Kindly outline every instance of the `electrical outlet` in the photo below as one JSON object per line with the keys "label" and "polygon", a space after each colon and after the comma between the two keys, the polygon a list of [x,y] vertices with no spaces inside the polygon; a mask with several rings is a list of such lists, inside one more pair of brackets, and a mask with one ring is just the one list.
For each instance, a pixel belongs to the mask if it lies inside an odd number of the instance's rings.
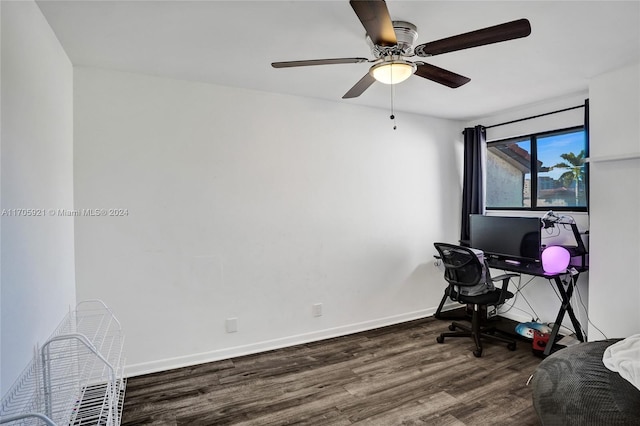
{"label": "electrical outlet", "polygon": [[225,322],[226,333],[233,333],[238,331],[237,320],[237,318],[227,318]]}
{"label": "electrical outlet", "polygon": [[322,303],[317,303],[312,305],[312,313],[314,317],[317,317],[322,316]]}

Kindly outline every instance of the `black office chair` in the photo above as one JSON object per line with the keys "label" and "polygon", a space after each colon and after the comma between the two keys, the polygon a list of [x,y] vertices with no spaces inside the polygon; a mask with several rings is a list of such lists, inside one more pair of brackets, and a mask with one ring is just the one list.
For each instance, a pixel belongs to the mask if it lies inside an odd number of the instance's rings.
{"label": "black office chair", "polygon": [[[474,356],[481,357],[483,349],[480,338],[485,338],[506,343],[509,350],[516,350],[515,340],[497,335],[495,327],[489,327],[481,323],[480,315],[481,307],[498,306],[515,295],[507,290],[510,278],[519,276],[515,274],[506,274],[491,278],[488,264],[482,262],[470,248],[443,243],[434,243],[445,268],[444,278],[449,284],[445,291],[445,295],[454,301],[473,307],[471,327],[454,321],[448,326],[451,332],[443,333],[436,339],[438,343],[444,343],[445,337],[472,337],[475,343],[476,348],[473,352]],[[491,289],[483,294],[471,295],[470,289],[476,289],[484,284]],[[495,288],[492,283],[498,281],[502,281],[502,288]]]}

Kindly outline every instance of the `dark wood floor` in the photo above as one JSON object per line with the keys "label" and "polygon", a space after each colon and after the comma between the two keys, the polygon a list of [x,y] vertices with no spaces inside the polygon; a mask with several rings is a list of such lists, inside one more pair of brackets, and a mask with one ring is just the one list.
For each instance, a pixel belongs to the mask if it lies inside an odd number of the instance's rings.
{"label": "dark wood floor", "polygon": [[509,351],[504,344],[486,343],[482,359],[472,356],[473,342],[467,338],[448,339],[442,344],[435,343],[436,336],[447,329],[447,322],[428,318],[343,337],[247,356],[132,378],[128,380],[122,425],[289,425],[293,424],[322,425],[539,425],[531,401],[531,389],[525,385],[541,359],[533,355],[530,344],[519,341],[517,351]]}

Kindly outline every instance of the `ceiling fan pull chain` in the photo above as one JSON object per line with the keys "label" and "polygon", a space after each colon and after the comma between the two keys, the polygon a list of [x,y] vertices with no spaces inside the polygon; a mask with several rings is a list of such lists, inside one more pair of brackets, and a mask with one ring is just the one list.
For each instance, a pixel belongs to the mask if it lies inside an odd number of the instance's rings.
{"label": "ceiling fan pull chain", "polygon": [[[390,118],[393,122],[394,123],[393,128],[393,130],[396,130],[397,128],[395,120],[394,105],[394,84],[390,84],[391,94],[391,113]],[[391,68],[391,73],[392,75],[393,71]]]}

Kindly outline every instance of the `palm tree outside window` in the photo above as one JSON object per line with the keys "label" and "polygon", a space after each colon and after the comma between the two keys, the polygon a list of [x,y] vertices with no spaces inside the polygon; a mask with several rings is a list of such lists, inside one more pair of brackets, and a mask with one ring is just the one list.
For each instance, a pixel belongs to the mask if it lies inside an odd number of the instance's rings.
{"label": "palm tree outside window", "polygon": [[560,156],[564,161],[557,164],[551,167],[551,170],[556,169],[568,169],[558,178],[565,188],[573,186],[575,198],[575,205],[580,205],[583,200],[581,199],[581,195],[584,194],[584,188],[581,192],[581,185],[584,185],[585,175],[585,167],[584,163],[585,157],[585,151],[583,150],[577,155],[571,152],[561,154]]}

